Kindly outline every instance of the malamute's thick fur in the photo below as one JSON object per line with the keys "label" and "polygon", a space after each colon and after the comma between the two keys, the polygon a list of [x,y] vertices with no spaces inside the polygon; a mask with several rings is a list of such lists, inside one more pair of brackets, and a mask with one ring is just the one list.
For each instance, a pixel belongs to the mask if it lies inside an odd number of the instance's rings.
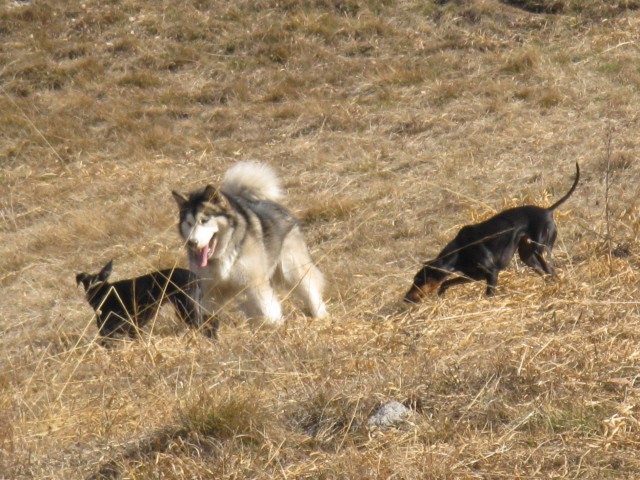
{"label": "malamute's thick fur", "polygon": [[322,297],[324,284],[323,276],[311,259],[296,218],[285,208],[277,202],[282,196],[278,179],[271,167],[253,162],[240,162],[228,170],[219,189],[211,185],[185,195],[176,191],[172,192],[179,208],[180,215],[178,228],[188,250],[190,269],[202,278],[205,302],[211,313],[215,313],[231,299],[241,300],[241,307],[249,317],[262,319],[273,324],[281,324],[283,320],[281,306],[271,282],[276,281],[295,293],[304,303],[312,316],[322,318],[328,314]]}

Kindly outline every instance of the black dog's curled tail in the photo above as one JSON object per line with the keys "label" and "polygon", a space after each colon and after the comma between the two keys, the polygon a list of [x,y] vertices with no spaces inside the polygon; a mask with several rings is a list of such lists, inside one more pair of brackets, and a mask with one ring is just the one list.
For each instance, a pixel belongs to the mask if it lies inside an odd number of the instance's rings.
{"label": "black dog's curled tail", "polygon": [[572,195],[576,188],[578,184],[580,176],[580,170],[578,162],[576,162],[576,176],[573,184],[569,191],[560,199],[547,209],[551,211],[555,209],[564,203]]}

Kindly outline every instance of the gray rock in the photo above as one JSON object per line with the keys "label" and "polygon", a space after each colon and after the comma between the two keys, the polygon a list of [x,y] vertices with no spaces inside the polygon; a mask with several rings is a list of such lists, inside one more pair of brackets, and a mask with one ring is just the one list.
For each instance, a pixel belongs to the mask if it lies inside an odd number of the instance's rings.
{"label": "gray rock", "polygon": [[368,423],[369,426],[383,428],[392,427],[408,417],[412,413],[411,410],[401,403],[396,401],[392,401],[383,405],[369,418]]}

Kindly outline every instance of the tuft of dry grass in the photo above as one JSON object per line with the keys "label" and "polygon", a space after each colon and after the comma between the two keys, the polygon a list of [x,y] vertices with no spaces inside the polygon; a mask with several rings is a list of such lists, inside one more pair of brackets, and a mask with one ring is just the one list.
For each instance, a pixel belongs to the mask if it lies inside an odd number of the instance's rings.
{"label": "tuft of dry grass", "polygon": [[[40,0],[0,4],[0,478],[297,478],[634,478],[640,476],[638,346],[640,342],[638,164],[638,1],[390,1],[365,0],[122,2]],[[169,308],[163,309],[138,341],[123,341],[108,350],[97,344],[95,317],[74,282],[75,274],[115,260],[114,280],[185,263],[171,190],[187,190],[219,181],[226,167],[243,158],[262,160],[278,170],[289,197],[284,202],[299,217],[312,254],[327,278],[330,318],[311,321],[283,291],[286,324],[276,330],[249,323],[233,309],[223,311],[219,339],[213,342],[177,321]],[[483,298],[483,285],[460,286],[411,308],[400,301],[420,264],[437,253],[463,225],[485,219],[503,208],[529,203],[549,206],[568,189],[578,160],[583,176],[575,195],[555,213],[560,233],[554,253],[559,276],[541,279],[517,260],[500,277],[497,297]],[[369,416],[387,401],[405,402],[416,413],[396,428],[374,429],[367,424]]]}
{"label": "tuft of dry grass", "polygon": [[237,438],[242,441],[253,442],[258,442],[260,433],[264,431],[270,419],[266,409],[260,403],[260,391],[246,391],[242,388],[237,388],[226,393],[225,398],[218,398],[209,393],[202,392],[190,401],[189,405],[181,408],[179,414],[180,422],[187,431],[210,437],[214,437],[222,440]]}

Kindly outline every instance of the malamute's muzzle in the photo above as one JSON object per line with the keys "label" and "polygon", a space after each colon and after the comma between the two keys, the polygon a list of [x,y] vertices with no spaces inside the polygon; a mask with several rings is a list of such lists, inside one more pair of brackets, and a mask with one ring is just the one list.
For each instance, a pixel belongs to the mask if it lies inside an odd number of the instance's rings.
{"label": "malamute's muzzle", "polygon": [[[201,268],[207,267],[209,259],[213,254],[217,245],[218,232],[214,232],[208,242],[203,247],[199,246],[199,242],[191,234],[187,242],[187,247],[190,251],[191,255],[195,260],[196,265]],[[192,232],[195,230],[195,227]]]}

